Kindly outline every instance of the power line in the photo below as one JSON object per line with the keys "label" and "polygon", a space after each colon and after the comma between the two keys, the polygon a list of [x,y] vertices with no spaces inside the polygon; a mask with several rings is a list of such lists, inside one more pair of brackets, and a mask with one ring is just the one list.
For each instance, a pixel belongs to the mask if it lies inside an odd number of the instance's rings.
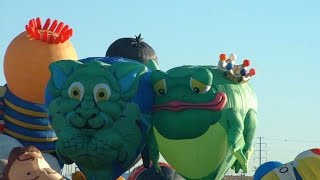
{"label": "power line", "polygon": [[272,138],[267,138],[263,137],[264,139],[269,140],[279,141],[292,142],[296,142],[311,143],[320,143],[320,141],[316,141],[302,140],[287,139]]}

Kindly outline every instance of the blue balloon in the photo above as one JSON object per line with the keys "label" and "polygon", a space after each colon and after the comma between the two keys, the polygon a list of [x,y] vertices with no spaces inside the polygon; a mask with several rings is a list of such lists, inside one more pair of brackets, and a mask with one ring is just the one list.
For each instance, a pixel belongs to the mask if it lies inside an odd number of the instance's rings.
{"label": "blue balloon", "polygon": [[256,171],[253,178],[255,179],[253,180],[259,180],[269,172],[276,168],[277,168],[283,165],[281,162],[274,161],[271,161],[267,162],[261,165]]}
{"label": "blue balloon", "polygon": [[232,63],[228,63],[226,67],[227,70],[229,70],[233,69],[233,64]]}
{"label": "blue balloon", "polygon": [[246,76],[247,74],[247,70],[245,69],[241,69],[240,73],[242,77],[243,76]]}

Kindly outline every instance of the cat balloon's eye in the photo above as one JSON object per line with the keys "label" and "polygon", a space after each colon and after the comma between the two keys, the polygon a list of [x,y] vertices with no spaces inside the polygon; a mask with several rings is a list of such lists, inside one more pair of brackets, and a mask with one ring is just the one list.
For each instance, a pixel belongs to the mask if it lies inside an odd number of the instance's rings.
{"label": "cat balloon's eye", "polygon": [[153,85],[154,90],[159,96],[163,96],[167,91],[166,83],[165,79],[163,79],[159,81]]}
{"label": "cat balloon's eye", "polygon": [[111,95],[111,90],[109,86],[107,84],[103,83],[100,83],[98,84],[94,87],[93,92],[94,98],[96,102],[104,101],[108,100]]}
{"label": "cat balloon's eye", "polygon": [[190,87],[192,91],[198,94],[203,94],[209,91],[211,87],[211,86],[205,84],[193,78],[191,78],[190,81]]}
{"label": "cat balloon's eye", "polygon": [[82,100],[84,93],[84,87],[82,83],[78,82],[74,82],[69,86],[68,90],[68,94],[70,98],[79,100],[80,101]]}

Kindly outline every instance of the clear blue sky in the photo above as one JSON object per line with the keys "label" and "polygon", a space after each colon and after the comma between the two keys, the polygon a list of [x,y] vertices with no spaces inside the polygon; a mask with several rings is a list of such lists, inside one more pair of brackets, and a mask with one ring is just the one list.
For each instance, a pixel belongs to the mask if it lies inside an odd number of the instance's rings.
{"label": "clear blue sky", "polygon": [[[71,40],[77,51],[80,58],[92,56],[104,56],[107,47],[115,40],[122,37],[131,37],[141,33],[145,41],[155,49],[159,59],[160,68],[164,70],[184,64],[208,64],[217,65],[219,53],[235,53],[239,56],[238,63],[246,58],[250,59],[258,74],[251,82],[256,91],[259,102],[259,126],[255,135],[264,137],[263,142],[267,143],[267,154],[268,160],[276,160],[284,162],[291,161],[299,152],[312,147],[320,146],[319,134],[320,108],[319,104],[320,98],[320,71],[316,68],[320,67],[318,54],[320,50],[320,10],[320,1],[300,1],[296,0],[286,1],[271,0],[267,1],[248,0],[244,1],[236,0],[215,1],[211,0],[193,1],[182,0],[142,1],[123,0],[111,1],[102,0],[90,1],[75,1],[69,0],[43,1],[1,0],[0,25],[0,58],[2,62],[6,48],[14,37],[24,30],[25,24],[31,19],[37,17],[58,19],[70,25],[74,30],[74,35]],[[4,85],[5,79],[1,67],[0,81]]]}

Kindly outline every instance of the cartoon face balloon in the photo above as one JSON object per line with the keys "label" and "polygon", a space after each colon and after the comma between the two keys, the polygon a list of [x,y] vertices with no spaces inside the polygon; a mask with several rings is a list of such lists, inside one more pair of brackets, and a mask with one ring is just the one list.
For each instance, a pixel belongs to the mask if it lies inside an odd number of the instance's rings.
{"label": "cartoon face balloon", "polygon": [[224,72],[220,70],[215,66],[182,66],[173,68],[166,72],[158,71],[153,72],[151,77],[154,90],[156,92],[154,110],[152,115],[153,129],[148,143],[150,148],[151,159],[155,165],[159,157],[158,152],[153,149],[158,149],[167,162],[180,174],[188,179],[221,179],[229,168],[233,165],[237,173],[241,168],[245,173],[247,170],[247,162],[252,151],[252,140],[254,136],[257,122],[256,109],[257,111],[257,102],[255,92],[248,83],[236,83],[225,77]]}
{"label": "cartoon face balloon", "polygon": [[56,148],[58,156],[67,164],[75,162],[88,179],[115,179],[123,173],[135,162],[143,148],[145,137],[150,126],[147,115],[151,112],[153,91],[149,84],[149,79],[150,73],[146,66],[138,62],[115,58],[88,58],[79,61],[61,61],[51,64],[50,68],[51,72],[51,78],[48,85],[47,99],[49,108],[49,114],[52,121],[52,125],[58,137]]}
{"label": "cartoon face balloon", "polygon": [[4,172],[3,179],[6,180],[28,180],[32,179],[51,180],[59,180],[64,178],[57,172],[53,170],[45,160],[42,155],[40,151],[35,147],[31,146],[26,148],[24,147],[17,147],[13,149],[10,153],[10,154],[7,165]]}

